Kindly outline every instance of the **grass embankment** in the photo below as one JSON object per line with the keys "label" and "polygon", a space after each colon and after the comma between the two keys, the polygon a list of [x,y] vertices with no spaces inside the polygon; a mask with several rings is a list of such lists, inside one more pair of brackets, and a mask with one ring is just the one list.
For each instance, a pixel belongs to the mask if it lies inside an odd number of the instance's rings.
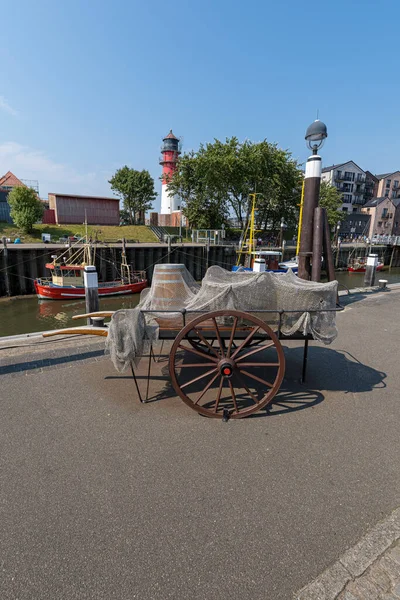
{"label": "grass embankment", "polygon": [[[15,238],[19,237],[22,242],[29,243],[41,242],[41,233],[50,233],[53,242],[58,242],[59,238],[73,236],[83,237],[85,234],[85,225],[54,225],[38,224],[34,225],[33,230],[30,234],[21,233],[15,225],[4,223],[0,223],[0,238],[4,236],[8,238],[13,242]],[[88,226],[88,234],[93,240],[115,242],[123,238],[129,241],[135,241],[143,243],[159,242],[157,238],[151,230],[146,226]]]}

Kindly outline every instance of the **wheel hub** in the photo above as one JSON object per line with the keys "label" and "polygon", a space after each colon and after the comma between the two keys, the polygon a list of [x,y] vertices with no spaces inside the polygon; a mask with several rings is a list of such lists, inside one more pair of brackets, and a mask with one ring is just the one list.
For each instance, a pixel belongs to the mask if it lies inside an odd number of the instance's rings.
{"label": "wheel hub", "polygon": [[235,362],[231,359],[227,358],[223,358],[219,363],[218,366],[221,376],[222,376],[226,378],[231,378],[233,374],[235,366]]}

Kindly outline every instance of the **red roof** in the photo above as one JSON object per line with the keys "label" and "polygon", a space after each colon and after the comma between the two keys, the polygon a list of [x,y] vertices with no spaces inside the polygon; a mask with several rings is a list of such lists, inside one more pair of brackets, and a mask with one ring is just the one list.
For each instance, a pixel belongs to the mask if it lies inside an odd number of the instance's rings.
{"label": "red roof", "polygon": [[163,140],[168,139],[174,139],[179,141],[179,138],[178,138],[173,134],[172,129],[171,129],[168,135],[164,138],[163,139]]}
{"label": "red roof", "polygon": [[114,197],[89,196],[85,195],[69,194],[59,193],[49,192],[48,195],[49,195],[61,198],[83,199],[94,200],[109,200],[118,201],[121,199]]}
{"label": "red roof", "polygon": [[11,171],[8,171],[5,175],[0,178],[0,186],[4,186],[15,187],[21,186],[26,187]]}

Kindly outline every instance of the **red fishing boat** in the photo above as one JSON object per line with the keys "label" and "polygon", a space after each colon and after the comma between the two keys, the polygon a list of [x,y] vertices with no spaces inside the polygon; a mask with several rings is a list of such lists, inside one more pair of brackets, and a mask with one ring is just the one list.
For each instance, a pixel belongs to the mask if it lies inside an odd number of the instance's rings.
{"label": "red fishing boat", "polygon": [[[85,295],[84,278],[83,274],[85,266],[94,264],[94,253],[90,244],[86,243],[74,253],[71,248],[59,257],[52,256],[53,262],[45,264],[51,273],[51,278],[39,278],[34,281],[35,290],[38,298],[51,300],[84,299]],[[125,248],[123,247],[120,269],[120,279],[112,281],[99,282],[98,293],[100,297],[105,296],[124,295],[138,293],[148,286],[145,271],[133,271],[127,262]],[[67,253],[72,255],[67,257]]]}
{"label": "red fishing boat", "polygon": [[[360,257],[352,259],[349,263],[347,269],[349,272],[358,273],[363,273],[366,271],[367,257]],[[381,271],[384,265],[384,263],[382,262],[378,262],[376,269],[376,271]]]}

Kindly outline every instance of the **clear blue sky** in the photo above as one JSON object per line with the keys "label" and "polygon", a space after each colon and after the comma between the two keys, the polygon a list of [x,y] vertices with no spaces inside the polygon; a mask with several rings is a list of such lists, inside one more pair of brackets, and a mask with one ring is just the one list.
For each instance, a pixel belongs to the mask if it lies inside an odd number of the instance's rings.
{"label": "clear blue sky", "polygon": [[296,158],[304,162],[308,154],[304,142],[305,129],[319,111],[320,119],[327,123],[329,136],[322,153],[324,165],[352,160],[376,173],[400,169],[399,48],[400,3],[396,0],[342,0],[319,2],[252,0],[244,2],[220,0],[187,1],[70,0],[66,2],[19,0],[13,3],[3,0],[0,45],[0,173],[12,170],[18,177],[39,180],[41,197],[52,191],[112,195],[107,181],[115,169],[126,164],[138,169],[148,168],[160,189],[158,157],[161,139],[170,129],[183,138],[184,149],[198,148],[199,143],[234,135],[256,141],[265,138],[291,150]]}

